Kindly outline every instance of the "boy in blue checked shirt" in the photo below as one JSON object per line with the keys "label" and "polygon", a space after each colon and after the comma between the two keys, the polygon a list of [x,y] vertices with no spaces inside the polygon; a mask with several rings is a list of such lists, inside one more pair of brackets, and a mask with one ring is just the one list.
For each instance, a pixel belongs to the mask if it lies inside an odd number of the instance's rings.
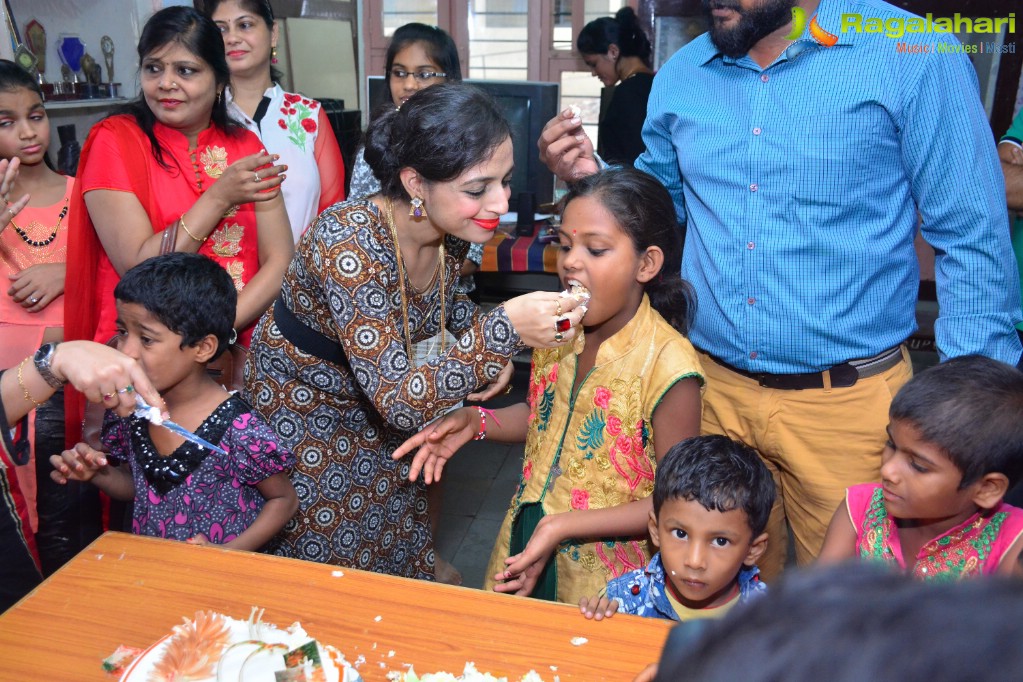
{"label": "boy in blue checked shirt", "polygon": [[721,617],[735,605],[766,591],[755,564],[767,548],[768,534],[764,531],[776,495],[772,475],[752,448],[724,436],[714,435],[689,438],[672,447],[658,466],[649,523],[650,537],[659,550],[646,566],[609,581],[605,594],[582,599],[579,607],[586,618],[600,620],[617,612],[680,621]]}

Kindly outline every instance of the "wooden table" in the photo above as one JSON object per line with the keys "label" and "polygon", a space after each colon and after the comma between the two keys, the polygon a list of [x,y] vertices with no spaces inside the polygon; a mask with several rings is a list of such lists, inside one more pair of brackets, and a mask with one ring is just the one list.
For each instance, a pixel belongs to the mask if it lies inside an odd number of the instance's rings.
{"label": "wooden table", "polygon": [[[386,673],[411,662],[419,673],[445,670],[459,674],[467,661],[474,661],[478,669],[515,680],[532,668],[545,680],[628,681],[648,663],[657,660],[672,622],[621,615],[599,622],[585,620],[575,607],[346,569],[306,562],[117,533],[106,533],[0,618],[0,678],[7,680],[112,680],[101,668],[101,661],[121,644],[145,648],[167,633],[185,617],[208,608],[244,620],[254,605],[265,608],[264,621],[284,627],[298,620],[312,637],[339,648],[351,662],[364,655],[366,662],[358,669],[366,682],[386,680]],[[589,642],[576,646],[570,641],[584,636]]]}

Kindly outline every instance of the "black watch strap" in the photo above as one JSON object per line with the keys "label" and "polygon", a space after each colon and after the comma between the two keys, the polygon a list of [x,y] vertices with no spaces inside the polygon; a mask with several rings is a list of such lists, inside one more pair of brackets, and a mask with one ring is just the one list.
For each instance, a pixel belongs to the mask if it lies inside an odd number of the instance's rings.
{"label": "black watch strap", "polygon": [[36,369],[50,387],[56,389],[60,388],[65,384],[52,373],[51,365],[52,361],[58,343],[47,343],[40,347],[34,355],[34,364]]}

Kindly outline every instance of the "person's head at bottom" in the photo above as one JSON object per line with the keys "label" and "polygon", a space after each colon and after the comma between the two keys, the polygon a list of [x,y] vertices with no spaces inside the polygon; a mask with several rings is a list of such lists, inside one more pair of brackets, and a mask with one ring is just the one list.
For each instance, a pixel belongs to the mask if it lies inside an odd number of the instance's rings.
{"label": "person's head at bottom", "polygon": [[1023,584],[1014,581],[995,579],[938,585],[924,583],[865,564],[846,564],[789,574],[764,597],[720,621],[695,621],[675,626],[664,648],[655,681],[744,682],[874,682],[926,680],[930,682],[992,682],[1018,678],[1023,666],[1023,618]]}

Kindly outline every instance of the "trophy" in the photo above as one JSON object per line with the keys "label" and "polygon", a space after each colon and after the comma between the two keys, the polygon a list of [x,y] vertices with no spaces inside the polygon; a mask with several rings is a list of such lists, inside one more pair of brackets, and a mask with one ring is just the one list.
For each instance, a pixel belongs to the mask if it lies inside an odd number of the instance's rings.
{"label": "trophy", "polygon": [[112,84],[114,83],[114,44],[112,40],[108,35],[103,35],[100,42],[102,54],[103,53],[108,74],[108,82]]}

